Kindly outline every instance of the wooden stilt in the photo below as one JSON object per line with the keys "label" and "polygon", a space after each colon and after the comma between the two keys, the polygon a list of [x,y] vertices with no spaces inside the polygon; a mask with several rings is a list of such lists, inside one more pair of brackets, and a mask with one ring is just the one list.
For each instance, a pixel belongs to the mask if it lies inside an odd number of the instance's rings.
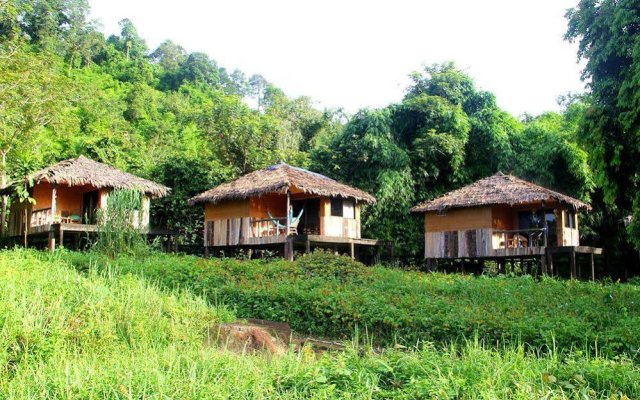
{"label": "wooden stilt", "polygon": [[305,245],[305,253],[309,254],[311,251],[311,242],[308,240],[306,240]]}
{"label": "wooden stilt", "polygon": [[287,236],[285,243],[284,254],[284,258],[289,261],[293,261],[294,259],[293,241],[291,237]]}
{"label": "wooden stilt", "polygon": [[569,254],[569,258],[571,275],[571,279],[575,279],[577,278],[576,267],[576,259],[575,248],[571,248]]}
{"label": "wooden stilt", "polygon": [[208,246],[205,246],[204,249],[204,256],[205,258],[209,258],[210,254],[210,250]]}
{"label": "wooden stilt", "polygon": [[583,275],[582,270],[582,264],[576,258],[577,272],[577,277],[578,279],[582,279]]}
{"label": "wooden stilt", "polygon": [[50,252],[54,252],[55,250],[55,241],[56,243],[55,234],[52,227],[49,231],[48,236],[48,247]]}
{"label": "wooden stilt", "polygon": [[350,255],[352,260],[355,260],[355,245],[352,240],[352,242],[350,242]]}
{"label": "wooden stilt", "polygon": [[554,276],[554,270],[553,257],[553,253],[549,250],[547,250],[548,263],[548,267],[550,276]]}
{"label": "wooden stilt", "polygon": [[594,281],[595,281],[595,269],[594,254],[592,253],[590,253],[590,258],[591,276],[591,280]]}
{"label": "wooden stilt", "polygon": [[61,225],[59,229],[59,238],[58,247],[61,248],[64,246],[64,230]]}
{"label": "wooden stilt", "polygon": [[546,254],[540,257],[540,273],[543,275],[547,275],[547,259],[548,255]]}

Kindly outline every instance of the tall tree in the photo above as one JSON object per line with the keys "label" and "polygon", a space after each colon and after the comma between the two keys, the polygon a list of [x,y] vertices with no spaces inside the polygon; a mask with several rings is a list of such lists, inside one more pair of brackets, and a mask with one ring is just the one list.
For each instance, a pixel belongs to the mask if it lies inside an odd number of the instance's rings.
{"label": "tall tree", "polygon": [[[0,48],[0,182],[4,188],[7,184],[9,173],[9,158],[12,152],[19,146],[25,146],[37,136],[43,128],[54,123],[60,115],[60,111],[64,106],[67,83],[56,70],[54,59],[50,57],[36,56],[25,46],[16,47],[3,44]],[[0,226],[4,226],[6,210],[6,198],[3,204]]]}
{"label": "tall tree", "polygon": [[640,0],[581,0],[579,4],[567,13],[569,24],[566,39],[579,42],[578,57],[587,61],[582,77],[587,83],[592,99],[591,105],[585,116],[580,138],[589,150],[590,159],[595,169],[598,183],[603,188],[606,202],[634,214],[633,224],[630,230],[636,246],[640,248],[640,185],[640,81]]}

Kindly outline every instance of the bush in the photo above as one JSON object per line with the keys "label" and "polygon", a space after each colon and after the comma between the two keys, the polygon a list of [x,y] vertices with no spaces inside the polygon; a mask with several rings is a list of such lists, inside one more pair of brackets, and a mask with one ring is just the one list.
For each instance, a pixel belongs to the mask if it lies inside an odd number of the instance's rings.
{"label": "bush", "polygon": [[323,278],[336,279],[343,282],[359,278],[361,279],[370,275],[363,264],[343,255],[335,255],[328,251],[321,250],[317,250],[312,253],[304,255],[296,260],[295,264],[307,278]]}

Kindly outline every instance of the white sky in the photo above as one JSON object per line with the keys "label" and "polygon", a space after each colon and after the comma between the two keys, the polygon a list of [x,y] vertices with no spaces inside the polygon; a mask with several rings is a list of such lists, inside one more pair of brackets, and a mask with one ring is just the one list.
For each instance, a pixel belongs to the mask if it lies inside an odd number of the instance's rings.
{"label": "white sky", "polygon": [[171,39],[191,51],[202,51],[230,71],[237,67],[248,75],[259,73],[293,97],[305,95],[316,101],[318,107],[343,107],[350,113],[364,107],[380,107],[400,101],[408,84],[408,74],[426,64],[452,60],[474,78],[478,86],[495,94],[500,106],[516,115],[526,112],[537,114],[549,110],[557,110],[556,97],[569,91],[580,92],[584,86],[580,80],[580,67],[576,62],[576,45],[565,42],[562,37],[566,29],[565,11],[576,4],[577,0],[399,0],[392,1],[328,0],[319,1],[289,0],[228,0],[223,2],[212,0],[90,0],[92,17],[98,20],[107,34],[118,33],[118,20],[130,18],[152,50],[165,39]]}

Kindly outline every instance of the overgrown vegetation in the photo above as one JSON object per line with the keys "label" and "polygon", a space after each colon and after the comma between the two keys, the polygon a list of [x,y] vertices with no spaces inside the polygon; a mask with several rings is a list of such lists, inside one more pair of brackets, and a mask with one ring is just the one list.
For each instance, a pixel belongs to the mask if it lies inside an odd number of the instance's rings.
{"label": "overgrown vegetation", "polygon": [[640,345],[640,287],[626,284],[567,281],[548,279],[538,281],[531,277],[480,277],[409,272],[381,267],[368,268],[346,257],[338,257],[321,252],[302,257],[295,262],[278,261],[204,260],[193,257],[159,255],[143,259],[124,257],[113,260],[102,259],[99,255],[74,254],[69,258],[78,268],[83,269],[94,263],[116,267],[124,272],[140,275],[169,288],[185,288],[206,296],[213,303],[222,302],[234,308],[238,316],[289,322],[296,331],[332,338],[350,338],[357,329],[368,332],[375,344],[389,346],[399,343],[408,347],[420,342],[451,343],[477,336],[488,344],[498,346],[521,343],[539,349],[575,350],[612,356],[624,354],[637,358]]}
{"label": "overgrown vegetation", "polygon": [[97,239],[95,243],[96,250],[112,257],[119,255],[141,255],[146,253],[149,249],[142,231],[144,218],[143,193],[135,190],[114,190],[109,193],[107,200],[107,206],[97,210],[98,228]]}
{"label": "overgrown vegetation", "polygon": [[[129,274],[118,274],[99,259],[86,274],[79,274],[64,261],[70,254],[49,255],[30,251],[0,251],[0,285],[3,289],[0,301],[0,398],[92,399],[113,398],[250,398],[324,399],[491,398],[586,398],[619,399],[640,397],[640,369],[624,357],[609,359],[587,356],[579,350],[561,356],[556,353],[536,356],[520,346],[491,349],[474,340],[455,346],[443,347],[426,344],[418,349],[392,350],[376,353],[365,347],[361,353],[352,348],[342,353],[326,354],[318,358],[309,350],[298,354],[291,352],[279,357],[231,354],[222,348],[203,346],[207,328],[213,323],[230,320],[232,316],[225,308],[208,306],[204,300],[185,292],[160,290]],[[350,266],[337,259],[334,272]],[[148,262],[152,264],[164,261],[158,256]],[[202,268],[220,268],[212,264],[203,264]],[[173,266],[179,258],[165,259]],[[126,266],[123,259],[116,264]]]}

